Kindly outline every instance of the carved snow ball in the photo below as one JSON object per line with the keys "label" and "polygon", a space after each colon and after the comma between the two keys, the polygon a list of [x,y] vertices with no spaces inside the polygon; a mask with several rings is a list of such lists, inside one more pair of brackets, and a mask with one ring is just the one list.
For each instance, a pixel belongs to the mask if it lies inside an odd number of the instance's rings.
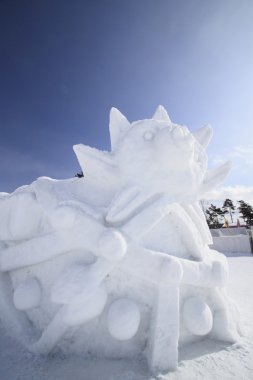
{"label": "carved snow ball", "polygon": [[41,292],[42,294],[41,287],[39,281],[35,278],[30,278],[18,285],[16,289],[14,290],[13,299],[14,304],[17,309],[22,311],[31,309],[36,307],[40,304],[41,298]]}
{"label": "carved snow ball", "polygon": [[211,330],[213,325],[213,318],[212,313],[209,306],[199,297],[192,297],[185,302],[183,306],[183,320],[185,325],[190,332],[195,335],[204,335],[208,334]]}
{"label": "carved snow ball", "polygon": [[126,252],[127,248],[126,242],[125,241],[121,234],[115,230],[111,229],[109,229],[101,235],[99,239],[97,248],[103,257],[108,258],[111,260],[116,262],[121,260],[124,256]]}
{"label": "carved snow ball", "polygon": [[115,301],[111,305],[109,310],[107,319],[109,332],[115,339],[125,341],[123,340],[128,340],[134,337],[138,330],[140,322],[140,312],[139,308],[135,302],[131,300],[126,298],[122,298]]}

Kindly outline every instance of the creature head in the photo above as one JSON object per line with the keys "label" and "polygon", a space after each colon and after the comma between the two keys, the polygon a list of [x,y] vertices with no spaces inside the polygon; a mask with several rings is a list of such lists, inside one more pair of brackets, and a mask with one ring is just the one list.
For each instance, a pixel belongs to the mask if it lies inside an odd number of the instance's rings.
{"label": "creature head", "polygon": [[115,157],[115,161],[120,169],[121,175],[126,184],[133,183],[153,193],[165,193],[175,200],[187,198],[196,194],[203,180],[207,167],[207,156],[204,148],[185,126],[180,126],[172,123],[164,110],[163,114],[157,112],[152,119],[148,119],[139,121],[129,124],[128,128],[124,128],[118,135],[118,141],[113,143],[113,150]]}
{"label": "creature head", "polygon": [[[207,172],[207,155],[205,150],[212,136],[212,128],[208,125],[191,134],[187,127],[172,123],[165,109],[160,105],[152,118],[138,121],[131,123],[116,108],[112,108],[110,115],[110,121],[111,153],[101,152],[79,144],[74,148],[82,168],[86,174],[89,163],[94,167],[94,162],[101,166],[103,162],[109,182],[113,171],[122,188],[129,186],[136,186],[149,194],[164,193],[174,202],[188,202],[201,198],[204,192],[215,186],[222,181],[230,169],[230,162],[217,169]],[[101,168],[97,172],[101,174]]]}

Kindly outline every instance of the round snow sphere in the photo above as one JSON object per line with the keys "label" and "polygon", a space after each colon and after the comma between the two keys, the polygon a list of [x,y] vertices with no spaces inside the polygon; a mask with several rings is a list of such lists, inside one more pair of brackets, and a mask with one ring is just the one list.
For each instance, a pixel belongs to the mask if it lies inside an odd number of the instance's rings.
{"label": "round snow sphere", "polygon": [[101,235],[98,242],[98,251],[102,256],[111,261],[120,261],[124,256],[126,252],[127,248],[126,242],[124,238],[121,233],[117,231],[112,229],[109,229]]}
{"label": "round snow sphere", "polygon": [[35,278],[29,278],[22,283],[18,285],[14,292],[13,296],[13,300],[15,307],[19,310],[26,310],[31,309],[36,307],[40,304],[42,291],[41,292],[41,287],[39,281]]}
{"label": "round snow sphere", "polygon": [[195,335],[206,335],[211,331],[213,323],[213,318],[212,313],[209,307],[201,298],[197,297],[192,297],[186,301],[183,307],[183,320],[185,325],[190,332]]}
{"label": "round snow sphere", "polygon": [[136,333],[139,327],[140,321],[140,312],[139,308],[136,303],[131,300],[126,298],[122,298],[117,300],[112,303],[109,310],[107,320],[108,324],[108,328],[111,335],[118,340],[122,340],[122,341],[131,339]]}

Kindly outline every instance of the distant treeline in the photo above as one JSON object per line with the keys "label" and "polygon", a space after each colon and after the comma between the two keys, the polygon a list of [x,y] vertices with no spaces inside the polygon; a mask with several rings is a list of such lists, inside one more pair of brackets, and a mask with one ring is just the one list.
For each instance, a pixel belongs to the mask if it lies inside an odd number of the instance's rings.
{"label": "distant treeline", "polygon": [[[225,225],[228,226],[231,220],[232,225],[236,221],[239,225],[239,220],[238,218],[242,218],[247,226],[253,225],[253,207],[248,203],[242,200],[238,201],[234,204],[231,199],[226,199],[223,203],[223,207],[218,207],[212,204],[207,207],[206,208],[204,200],[201,203],[209,228],[220,228]],[[234,220],[234,215],[237,210],[238,213],[237,220]]]}

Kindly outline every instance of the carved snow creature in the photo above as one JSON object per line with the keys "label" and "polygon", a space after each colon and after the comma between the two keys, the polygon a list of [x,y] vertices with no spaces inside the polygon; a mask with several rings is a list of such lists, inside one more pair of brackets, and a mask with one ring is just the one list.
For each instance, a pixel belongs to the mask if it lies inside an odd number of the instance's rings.
{"label": "carved snow creature", "polygon": [[212,134],[211,126],[205,126],[193,134],[185,127],[174,124],[163,107],[159,106],[152,118],[131,123],[115,108],[111,109],[110,120],[111,152],[103,152],[84,145],[73,146],[85,177],[57,181],[42,176],[30,185],[21,187],[11,194],[0,193],[0,309],[1,319],[8,332],[21,341],[33,352],[44,354],[59,350],[66,353],[112,358],[129,358],[138,355],[146,357],[150,369],[155,373],[176,369],[178,362],[178,349],[187,343],[207,338],[233,342],[238,339],[238,320],[234,305],[227,297],[225,287],[228,275],[226,257],[208,247],[212,240],[204,215],[198,203],[205,193],[223,181],[230,169],[230,162],[216,169],[208,171],[206,149]]}

